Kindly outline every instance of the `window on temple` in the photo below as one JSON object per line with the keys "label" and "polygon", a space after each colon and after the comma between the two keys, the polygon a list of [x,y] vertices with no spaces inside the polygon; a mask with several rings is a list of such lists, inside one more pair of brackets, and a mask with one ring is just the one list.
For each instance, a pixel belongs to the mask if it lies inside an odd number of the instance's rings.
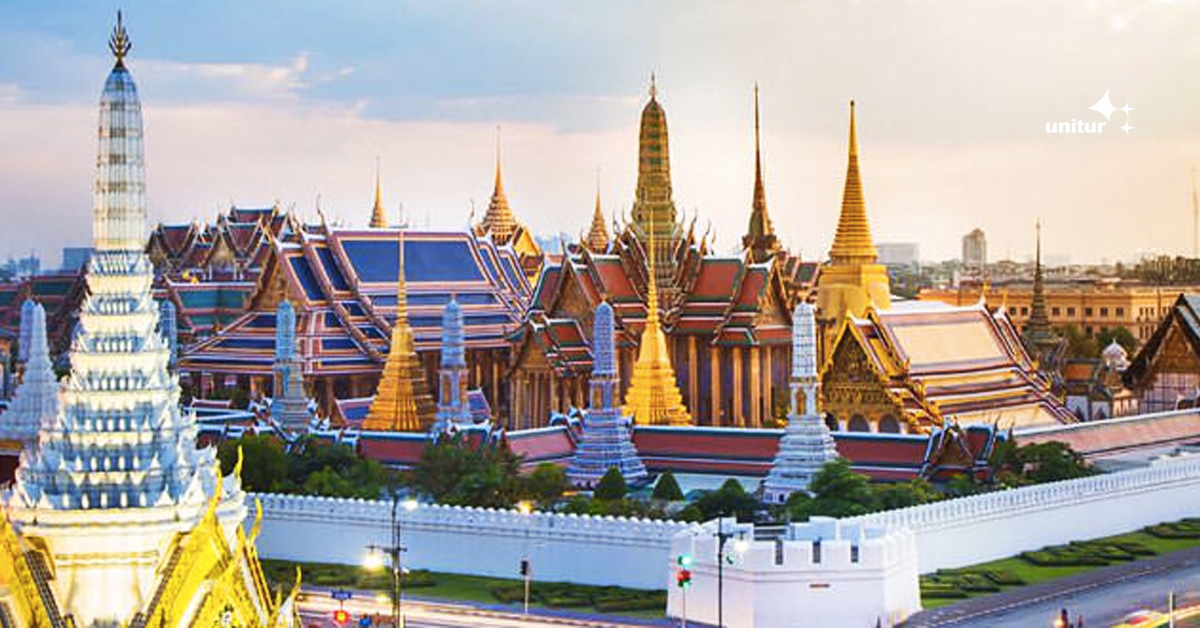
{"label": "window on temple", "polygon": [[871,430],[868,422],[861,414],[856,414],[851,417],[848,426],[848,431],[855,432],[870,432]]}
{"label": "window on temple", "polygon": [[832,414],[827,414],[825,418],[825,422],[827,427],[830,431],[836,431],[840,430],[840,426],[838,421],[836,417]]}
{"label": "window on temple", "polygon": [[893,415],[886,415],[879,420],[878,431],[884,433],[901,433],[901,427],[899,422]]}

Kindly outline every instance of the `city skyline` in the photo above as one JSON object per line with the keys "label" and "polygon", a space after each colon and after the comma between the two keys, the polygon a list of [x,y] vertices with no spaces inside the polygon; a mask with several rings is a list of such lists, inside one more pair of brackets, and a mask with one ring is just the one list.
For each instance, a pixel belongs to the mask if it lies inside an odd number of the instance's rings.
{"label": "city skyline", "polygon": [[[464,228],[473,204],[480,216],[491,188],[496,126],[502,127],[506,187],[516,214],[539,234],[580,233],[590,221],[597,176],[606,214],[626,213],[633,199],[637,115],[654,71],[670,128],[675,197],[679,210],[713,223],[720,252],[737,247],[749,216],[753,174],[752,85],[761,85],[764,165],[768,206],[782,241],[807,259],[825,258],[841,193],[847,100],[857,99],[868,215],[877,241],[919,243],[925,259],[956,258],[961,236],[977,226],[987,231],[992,257],[1024,259],[1032,250],[1034,220],[1046,223],[1047,251],[1082,262],[1132,258],[1140,251],[1190,253],[1192,228],[1188,169],[1200,152],[1194,129],[1200,96],[1182,83],[1155,77],[1192,75],[1200,65],[1200,38],[1182,26],[1200,18],[1196,3],[1057,3],[1043,7],[1040,21],[993,4],[964,9],[949,3],[886,5],[865,2],[834,9],[768,5],[754,11],[706,6],[692,13],[630,4],[586,5],[568,13],[535,1],[473,11],[471,20],[459,17],[456,8],[362,2],[344,11],[312,4],[286,13],[228,3],[202,11],[132,2],[122,5],[135,36],[135,61],[146,105],[150,221],[209,221],[230,205],[280,205],[315,219],[317,196],[330,219],[364,226],[371,206],[375,158],[381,158],[384,200],[394,220],[400,201],[414,224],[453,229]],[[0,234],[0,252],[24,255],[32,247],[52,266],[60,248],[85,242],[96,84],[108,54],[93,25],[110,19],[117,6],[57,3],[37,12],[6,6],[0,13],[0,205],[21,229]],[[1131,105],[1129,135],[1118,130],[1123,113],[1114,113],[1103,135],[1047,135],[1045,123],[1101,115],[1086,109],[1107,91],[1115,106]],[[607,44],[636,31],[628,46]],[[933,55],[947,45],[960,54]]]}

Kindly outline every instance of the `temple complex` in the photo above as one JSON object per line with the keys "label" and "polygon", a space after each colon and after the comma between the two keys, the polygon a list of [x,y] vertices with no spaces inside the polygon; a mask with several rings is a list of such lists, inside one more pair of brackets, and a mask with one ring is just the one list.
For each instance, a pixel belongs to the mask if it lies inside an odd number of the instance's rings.
{"label": "temple complex", "polygon": [[[616,327],[616,348],[621,396],[627,399],[636,364],[645,350],[641,341],[653,311],[659,331],[648,337],[662,339],[663,347],[653,349],[663,364],[670,364],[681,399],[679,405],[699,425],[759,427],[782,420],[790,349],[790,313],[794,302],[805,294],[816,268],[789,255],[760,255],[754,250],[773,250],[774,236],[767,213],[760,168],[753,197],[750,245],[743,257],[713,254],[708,234],[696,234],[694,218],[686,227],[678,223],[671,195],[666,119],[654,84],[642,113],[639,140],[638,182],[632,222],[615,230],[602,248],[603,219],[597,206],[588,239],[569,247],[559,264],[548,264],[537,285],[527,318],[515,340],[510,396],[513,400],[511,427],[543,426],[551,414],[584,407],[592,367],[591,331],[595,309],[605,301],[613,307]],[[649,296],[653,276],[656,299]],[[666,397],[658,403],[677,404]]]}
{"label": "temple complex", "polygon": [[790,406],[787,426],[779,444],[779,451],[764,483],[763,501],[767,503],[785,503],[791,494],[798,491],[807,491],[812,480],[825,464],[836,459],[838,455],[834,440],[820,413],[818,402],[817,335],[813,306],[803,302],[796,305],[793,317],[793,343]]}
{"label": "temple complex", "polygon": [[71,348],[71,369],[56,418],[41,430],[38,445],[25,454],[14,485],[3,493],[4,518],[0,525],[0,613],[5,625],[65,628],[70,626],[157,625],[291,626],[299,624],[292,604],[298,585],[285,600],[269,591],[253,546],[258,521],[248,537],[241,527],[247,511],[239,481],[240,462],[231,476],[221,477],[214,449],[196,449],[196,416],[180,412],[178,379],[168,371],[169,348],[157,329],[159,309],[151,296],[153,269],[144,251],[145,216],[141,110],[134,82],[123,61],[131,46],[119,16],[110,44],[116,60],[102,93],[93,218],[94,251],[87,268],[88,296],[84,299]]}
{"label": "temple complex", "polygon": [[398,243],[398,280],[396,314],[392,327],[391,341],[383,371],[374,397],[363,425],[363,430],[374,431],[425,432],[432,428],[436,408],[427,383],[425,373],[414,345],[412,330],[409,326],[404,266],[404,241],[402,233]]}
{"label": "temple complex", "polygon": [[597,309],[594,322],[595,366],[590,382],[589,406],[584,415],[579,441],[567,471],[569,481],[578,486],[591,487],[597,483],[610,468],[617,468],[627,483],[646,479],[647,472],[632,443],[630,425],[619,404],[617,366],[614,349],[615,333],[613,310],[609,304],[603,302]]}

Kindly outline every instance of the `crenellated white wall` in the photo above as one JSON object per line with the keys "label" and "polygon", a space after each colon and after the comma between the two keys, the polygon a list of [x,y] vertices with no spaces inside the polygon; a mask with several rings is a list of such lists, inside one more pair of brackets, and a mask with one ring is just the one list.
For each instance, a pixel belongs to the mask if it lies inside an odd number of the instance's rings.
{"label": "crenellated white wall", "polygon": [[[413,512],[401,511],[405,567],[447,572],[511,578],[519,578],[519,561],[529,553],[535,580],[659,589],[666,587],[671,539],[679,532],[695,528],[695,524],[635,519],[535,513],[526,516],[514,511],[423,504]],[[263,528],[257,544],[261,557],[309,562],[362,564],[370,544],[386,546],[391,542],[390,530],[391,502],[284,495],[258,495],[264,508]]]}
{"label": "crenellated white wall", "polygon": [[[892,626],[920,610],[916,548],[912,532],[906,529],[888,530],[816,517],[808,523],[790,525],[780,538],[755,540],[752,526],[725,519],[722,530],[734,536],[725,546],[725,562],[721,571],[723,605],[722,624],[731,628],[792,628],[840,626],[851,627]],[[685,591],[674,585],[669,589],[668,614],[677,619],[686,615],[689,622],[696,621],[718,626],[717,524],[714,520],[698,530],[681,532],[674,540],[672,554],[692,556],[692,586]]]}
{"label": "crenellated white wall", "polygon": [[1052,545],[1134,531],[1148,525],[1200,515],[1200,457],[1183,457],[1160,461],[1150,467],[967,497],[847,519],[842,521],[889,529],[908,528],[915,532],[921,573],[976,564]]}

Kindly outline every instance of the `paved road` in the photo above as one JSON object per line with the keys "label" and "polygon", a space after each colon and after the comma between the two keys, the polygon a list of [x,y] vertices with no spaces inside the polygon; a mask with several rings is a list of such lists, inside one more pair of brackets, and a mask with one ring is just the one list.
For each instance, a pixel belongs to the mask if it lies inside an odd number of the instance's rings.
{"label": "paved road", "polygon": [[973,599],[918,614],[903,625],[907,628],[959,627],[994,628],[1048,626],[1060,608],[1067,607],[1073,617],[1081,614],[1088,628],[1098,627],[1106,628],[1120,622],[1125,615],[1138,609],[1165,610],[1167,591],[1177,591],[1181,605],[1200,604],[1200,548],[1193,548],[1142,561],[1104,568],[1053,581],[1021,588],[990,596]]}
{"label": "paved road", "polygon": [[[627,620],[578,614],[555,614],[539,611],[526,615],[508,610],[499,610],[470,605],[406,599],[404,607],[405,628],[458,628],[462,627],[517,628],[529,626],[584,628],[645,628],[649,626],[667,626],[666,622]],[[298,605],[305,626],[315,628],[340,628],[332,620],[332,614],[340,605],[325,591],[307,592]],[[369,594],[359,594],[343,605],[353,619],[345,628],[357,628],[356,619],[364,614],[391,615],[391,602],[373,599]]]}

